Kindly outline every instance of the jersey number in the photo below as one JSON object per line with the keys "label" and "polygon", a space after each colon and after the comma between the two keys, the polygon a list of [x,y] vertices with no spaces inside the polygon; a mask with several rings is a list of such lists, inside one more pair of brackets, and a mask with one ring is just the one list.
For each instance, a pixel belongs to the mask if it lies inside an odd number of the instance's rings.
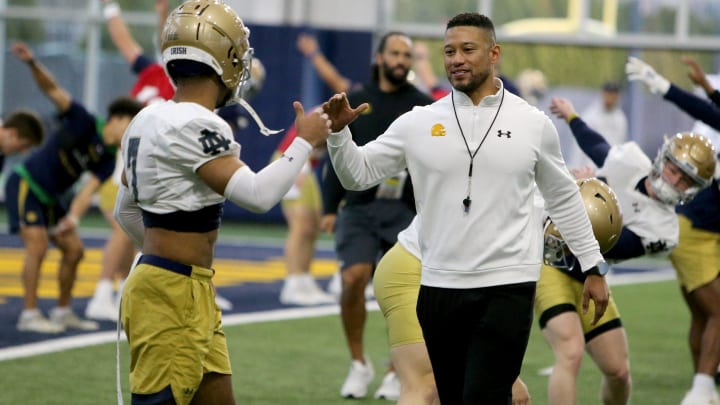
{"label": "jersey number", "polygon": [[132,173],[130,186],[133,193],[134,201],[138,203],[138,197],[136,169],[137,156],[139,148],[140,138],[130,138],[128,143],[126,165],[125,170]]}

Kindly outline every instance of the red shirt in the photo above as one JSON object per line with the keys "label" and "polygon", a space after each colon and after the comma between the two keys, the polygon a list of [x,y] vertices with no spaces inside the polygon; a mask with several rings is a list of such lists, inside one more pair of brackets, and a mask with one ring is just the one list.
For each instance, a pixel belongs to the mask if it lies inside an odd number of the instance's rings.
{"label": "red shirt", "polygon": [[175,90],[161,65],[157,63],[153,63],[141,71],[136,82],[133,87],[130,93],[136,99],[144,104],[149,104],[154,101],[171,99],[174,95]]}

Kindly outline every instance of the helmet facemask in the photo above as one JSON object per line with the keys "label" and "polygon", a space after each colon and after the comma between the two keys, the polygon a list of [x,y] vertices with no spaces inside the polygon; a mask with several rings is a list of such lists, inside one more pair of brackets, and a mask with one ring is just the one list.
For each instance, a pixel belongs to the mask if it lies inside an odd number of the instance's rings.
{"label": "helmet facemask", "polygon": [[[566,270],[572,268],[574,264],[574,257],[569,254],[570,250],[551,219],[547,217],[544,222],[544,241],[543,262],[548,265],[551,265],[557,268]],[[567,259],[571,256],[571,260]]]}

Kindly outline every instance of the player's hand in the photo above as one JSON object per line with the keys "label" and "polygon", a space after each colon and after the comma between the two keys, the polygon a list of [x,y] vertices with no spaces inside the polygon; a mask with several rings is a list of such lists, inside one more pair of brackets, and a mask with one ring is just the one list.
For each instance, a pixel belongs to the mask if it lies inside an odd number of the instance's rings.
{"label": "player's hand", "polygon": [[583,291],[583,299],[582,310],[585,315],[589,309],[589,303],[591,299],[594,304],[594,316],[591,325],[595,325],[605,313],[609,302],[609,289],[605,277],[598,275],[588,275],[585,280]]}
{"label": "player's hand", "polygon": [[697,61],[695,59],[688,57],[682,57],[681,61],[690,67],[692,69],[687,74],[690,79],[694,84],[703,88],[708,94],[712,93],[714,89],[708,80],[704,72]]}
{"label": "player's hand", "polygon": [[531,398],[527,387],[525,383],[518,377],[515,381],[512,386],[512,405],[531,405]]}
{"label": "player's hand", "polygon": [[300,52],[306,57],[311,57],[319,52],[319,48],[318,43],[315,37],[309,34],[302,33],[298,35],[297,43],[297,47]]}
{"label": "player's hand", "polygon": [[353,121],[363,112],[369,108],[369,103],[364,103],[353,109],[350,105],[346,95],[344,92],[333,96],[326,102],[322,106],[323,111],[326,113],[331,121],[331,127],[332,132],[338,132]]}
{"label": "player's hand", "polygon": [[590,166],[580,166],[582,167],[574,168],[569,170],[572,175],[578,180],[581,180],[590,178],[595,177],[595,169]]}
{"label": "player's hand", "polygon": [[310,143],[314,147],[320,145],[326,141],[330,131],[330,121],[327,114],[324,113],[318,109],[306,115],[303,106],[299,101],[295,101],[293,104],[296,114],[295,124],[297,131],[297,135]]}
{"label": "player's hand", "polygon": [[326,214],[321,217],[320,224],[320,229],[326,233],[330,234],[334,233],[337,215],[335,214]]}
{"label": "player's hand", "polygon": [[33,60],[34,58],[33,52],[30,49],[25,43],[21,42],[15,42],[12,46],[11,50],[14,56],[23,62],[27,63]]}
{"label": "player's hand", "polygon": [[430,51],[429,53],[429,48],[426,42],[422,41],[414,41],[413,46],[413,55],[416,60],[427,60],[429,57]]}
{"label": "player's hand", "polygon": [[77,217],[71,214],[68,214],[62,218],[58,223],[54,229],[54,235],[61,235],[76,229],[79,223],[79,221]]}
{"label": "player's hand", "polygon": [[625,69],[628,79],[632,81],[637,80],[643,82],[653,94],[665,95],[670,87],[670,82],[665,78],[656,72],[651,66],[639,59],[631,56],[626,64]]}
{"label": "player's hand", "polygon": [[551,99],[550,111],[558,117],[566,121],[571,118],[577,115],[574,108],[573,104],[569,100],[565,98],[555,97]]}

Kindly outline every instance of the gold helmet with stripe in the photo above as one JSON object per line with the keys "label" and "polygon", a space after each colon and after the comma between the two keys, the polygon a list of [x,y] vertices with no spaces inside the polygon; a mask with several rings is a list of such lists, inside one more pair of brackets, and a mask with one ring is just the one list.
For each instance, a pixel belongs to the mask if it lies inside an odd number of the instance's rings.
{"label": "gold helmet with stripe", "polygon": [[210,69],[218,75],[222,83],[232,93],[226,104],[238,99],[243,83],[249,78],[253,52],[249,42],[249,30],[231,7],[220,1],[214,0],[191,0],[183,3],[169,14],[164,26],[161,37],[162,60],[169,77],[175,82],[178,75],[191,76]]}

